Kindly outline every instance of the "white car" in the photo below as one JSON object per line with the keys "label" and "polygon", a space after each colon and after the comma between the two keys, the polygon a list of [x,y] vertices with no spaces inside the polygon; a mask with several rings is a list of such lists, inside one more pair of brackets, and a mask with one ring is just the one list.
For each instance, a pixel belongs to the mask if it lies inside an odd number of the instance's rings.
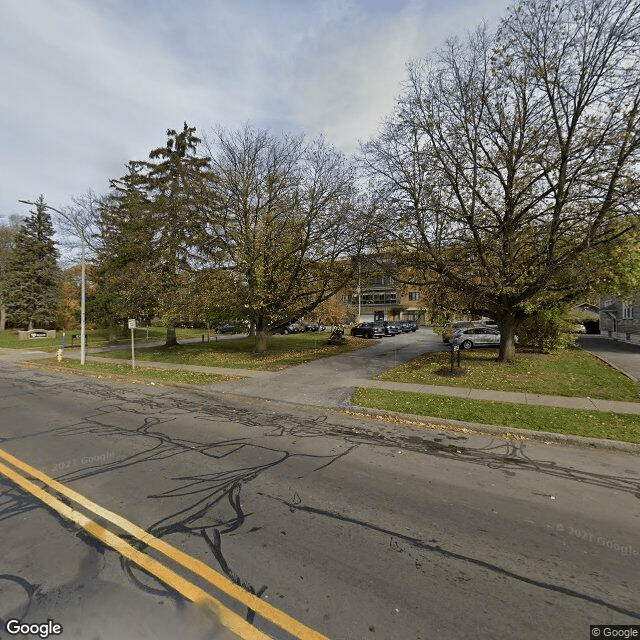
{"label": "white car", "polygon": [[459,345],[461,348],[466,350],[479,347],[499,347],[501,335],[499,330],[490,327],[482,326],[477,326],[458,330],[451,339],[450,342],[453,346]]}

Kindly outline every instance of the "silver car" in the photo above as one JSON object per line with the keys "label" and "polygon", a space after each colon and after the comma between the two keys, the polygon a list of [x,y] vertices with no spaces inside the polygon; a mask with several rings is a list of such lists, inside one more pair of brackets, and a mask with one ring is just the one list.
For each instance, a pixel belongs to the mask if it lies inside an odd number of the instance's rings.
{"label": "silver car", "polygon": [[450,344],[457,345],[466,350],[479,347],[499,347],[501,335],[499,330],[490,327],[482,326],[477,326],[458,330],[450,340]]}

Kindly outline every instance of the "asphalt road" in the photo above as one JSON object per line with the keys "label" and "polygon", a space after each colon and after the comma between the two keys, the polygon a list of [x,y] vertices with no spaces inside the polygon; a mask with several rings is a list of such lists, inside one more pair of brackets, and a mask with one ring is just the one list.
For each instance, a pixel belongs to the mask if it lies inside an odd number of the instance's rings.
{"label": "asphalt road", "polygon": [[[36,467],[84,495],[197,558],[291,616],[333,639],[411,639],[589,638],[589,623],[640,624],[640,466],[636,455],[530,443],[359,420],[320,407],[308,408],[263,400],[238,400],[169,388],[124,384],[24,369],[4,361],[0,374],[0,448]],[[6,479],[0,481],[0,637],[8,638],[4,623],[11,618],[37,623],[50,619],[63,626],[62,638],[235,638],[218,621],[74,526]],[[229,606],[274,637],[287,637],[241,605]]]}
{"label": "asphalt road", "polygon": [[599,357],[613,366],[624,372],[633,379],[640,380],[640,345],[633,343],[619,341],[598,335],[581,335],[577,343],[584,349]]}

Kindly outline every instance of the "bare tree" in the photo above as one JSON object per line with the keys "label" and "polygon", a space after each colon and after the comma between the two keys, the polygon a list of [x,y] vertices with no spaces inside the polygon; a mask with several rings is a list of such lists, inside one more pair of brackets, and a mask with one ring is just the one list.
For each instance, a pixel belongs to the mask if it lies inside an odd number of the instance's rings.
{"label": "bare tree", "polygon": [[393,218],[390,229],[405,246],[400,257],[423,282],[464,294],[468,311],[493,315],[501,325],[502,337],[499,360],[514,359],[514,327],[533,310],[551,308],[598,284],[602,276],[595,267],[637,223],[640,94],[639,1],[557,0],[524,0],[510,9],[494,35],[481,27],[464,42],[454,41],[431,58],[411,64],[406,90],[379,138],[363,146],[363,159],[373,178],[377,195]]}
{"label": "bare tree", "polygon": [[72,197],[72,205],[63,208],[56,218],[56,226],[62,237],[60,245],[69,251],[81,250],[84,242],[87,259],[95,253],[100,239],[99,231],[100,213],[100,208],[104,203],[105,198],[89,189],[84,193]]}
{"label": "bare tree", "polygon": [[342,156],[319,139],[307,144],[302,136],[283,135],[277,138],[265,131],[246,126],[237,131],[217,130],[214,136],[205,142],[216,178],[212,182],[213,206],[203,225],[207,235],[203,247],[220,265],[235,272],[238,279],[235,293],[256,330],[256,350],[261,353],[268,348],[270,329],[282,322],[296,320],[338,291],[353,276],[355,263],[351,258],[358,255],[363,245],[365,232],[353,169]]}

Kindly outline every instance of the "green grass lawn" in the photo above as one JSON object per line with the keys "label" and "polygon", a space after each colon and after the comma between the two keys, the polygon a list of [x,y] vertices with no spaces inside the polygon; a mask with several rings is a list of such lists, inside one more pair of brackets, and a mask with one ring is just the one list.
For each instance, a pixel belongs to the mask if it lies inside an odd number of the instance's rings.
{"label": "green grass lawn", "polygon": [[515,429],[525,429],[636,443],[640,443],[640,416],[591,411],[524,405],[436,396],[409,392],[402,392],[363,388],[356,388],[353,398],[353,403],[358,406],[468,422],[503,426]]}
{"label": "green grass lawn", "polygon": [[50,351],[54,352],[60,347],[61,333],[58,333],[56,339],[41,339],[19,340],[17,330],[5,330],[0,332],[0,348],[27,349],[33,350]]}
{"label": "green grass lawn", "polygon": [[542,394],[630,401],[640,401],[640,386],[591,355],[575,347],[552,354],[518,353],[514,363],[497,363],[495,350],[462,351],[461,364],[465,374],[458,376],[449,376],[450,352],[428,353],[380,375],[378,379],[398,382],[465,387],[492,390],[528,392]]}
{"label": "green grass lawn", "polygon": [[125,378],[132,381],[153,381],[200,385],[209,384],[223,380],[238,379],[231,376],[212,374],[182,370],[167,370],[138,367],[133,371],[130,365],[110,363],[87,362],[82,366],[78,360],[65,359],[59,364],[56,359],[48,360],[33,361],[33,366],[51,368],[57,370],[85,373],[99,374],[106,378],[112,377]]}
{"label": "green grass lawn", "polygon": [[[145,360],[207,366],[267,370],[279,370],[286,367],[370,346],[375,342],[348,336],[346,345],[328,345],[329,332],[323,333],[308,333],[288,335],[275,335],[271,337],[269,350],[263,354],[254,353],[254,339],[249,337],[214,341],[206,343],[190,344],[167,348],[163,347],[136,350],[136,361]],[[104,357],[130,359],[130,351],[125,351],[99,353],[95,355]]]}
{"label": "green grass lawn", "polygon": [[[62,338],[62,331],[58,331],[55,339],[42,339],[18,340],[18,330],[10,330],[0,331],[0,348],[28,349],[55,352],[61,346]],[[137,344],[143,344],[148,341],[153,342],[164,340],[166,333],[166,327],[151,327],[148,331],[144,329],[136,330],[135,339]],[[109,345],[109,329],[87,330],[87,348],[100,347]],[[177,328],[176,334],[179,339],[198,337],[206,333],[206,330],[185,328]],[[80,335],[79,329],[66,331],[67,348],[75,348],[79,349],[80,345],[79,337],[72,340],[73,335]],[[120,330],[115,344],[126,344],[130,342],[130,332]]]}

